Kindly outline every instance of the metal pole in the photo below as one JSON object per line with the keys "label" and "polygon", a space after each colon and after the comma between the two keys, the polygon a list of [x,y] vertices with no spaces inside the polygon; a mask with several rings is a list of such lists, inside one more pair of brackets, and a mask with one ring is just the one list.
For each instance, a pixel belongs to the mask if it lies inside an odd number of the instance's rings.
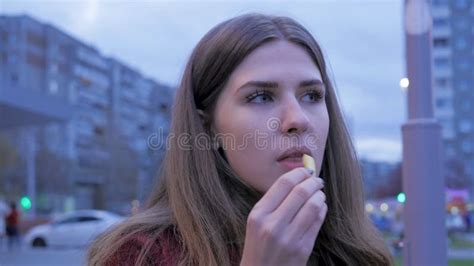
{"label": "metal pole", "polygon": [[403,188],[407,197],[404,209],[405,238],[404,255],[404,265],[410,266],[427,265],[433,266],[438,265],[447,265],[447,253],[444,205],[444,189],[442,148],[440,124],[433,117],[431,62],[431,18],[429,2],[425,0],[405,0],[406,61],[407,71],[409,81],[408,94],[408,121],[402,126],[403,146]]}
{"label": "metal pole", "polygon": [[36,213],[36,161],[35,163],[36,144],[35,133],[34,128],[30,127],[26,129],[26,135],[27,141],[26,139],[27,147],[26,157],[27,169],[27,194],[30,199],[31,203],[31,208],[29,211],[30,216],[34,217]]}

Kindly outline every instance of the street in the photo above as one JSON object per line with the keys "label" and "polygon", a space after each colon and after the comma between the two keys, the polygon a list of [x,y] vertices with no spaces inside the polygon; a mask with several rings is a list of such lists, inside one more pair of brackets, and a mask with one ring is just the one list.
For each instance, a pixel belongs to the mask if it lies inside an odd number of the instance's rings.
{"label": "street", "polygon": [[61,266],[65,265],[70,266],[76,266],[85,265],[85,249],[37,249],[23,248],[8,252],[4,248],[0,252],[0,266]]}

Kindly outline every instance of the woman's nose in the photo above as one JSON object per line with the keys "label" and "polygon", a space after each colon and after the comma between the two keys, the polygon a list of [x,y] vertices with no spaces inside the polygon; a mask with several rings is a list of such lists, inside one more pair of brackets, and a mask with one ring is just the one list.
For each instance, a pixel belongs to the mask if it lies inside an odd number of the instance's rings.
{"label": "woman's nose", "polygon": [[309,120],[307,115],[301,105],[296,99],[292,99],[282,106],[281,125],[281,129],[282,133],[286,134],[291,133],[300,133],[305,132],[308,128],[309,124]]}

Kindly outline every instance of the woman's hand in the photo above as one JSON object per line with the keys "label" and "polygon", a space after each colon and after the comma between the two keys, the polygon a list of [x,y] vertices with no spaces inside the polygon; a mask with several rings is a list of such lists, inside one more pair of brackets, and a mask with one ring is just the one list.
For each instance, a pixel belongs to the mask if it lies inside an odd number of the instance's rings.
{"label": "woman's hand", "polygon": [[321,190],[324,186],[322,178],[312,177],[311,171],[303,167],[293,169],[280,177],[270,188],[250,212],[247,222],[244,249],[240,266],[251,265],[306,265],[314,246],[315,241],[326,216],[327,208],[325,195]]}

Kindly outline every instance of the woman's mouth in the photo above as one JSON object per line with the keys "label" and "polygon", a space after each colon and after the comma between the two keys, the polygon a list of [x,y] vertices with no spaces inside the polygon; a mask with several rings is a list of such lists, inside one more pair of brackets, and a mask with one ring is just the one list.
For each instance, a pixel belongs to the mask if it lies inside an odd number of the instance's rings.
{"label": "woman's mouth", "polygon": [[295,168],[301,167],[305,167],[304,166],[302,158],[302,154],[301,156],[292,156],[286,157],[278,161],[279,164],[287,171],[289,171]]}

